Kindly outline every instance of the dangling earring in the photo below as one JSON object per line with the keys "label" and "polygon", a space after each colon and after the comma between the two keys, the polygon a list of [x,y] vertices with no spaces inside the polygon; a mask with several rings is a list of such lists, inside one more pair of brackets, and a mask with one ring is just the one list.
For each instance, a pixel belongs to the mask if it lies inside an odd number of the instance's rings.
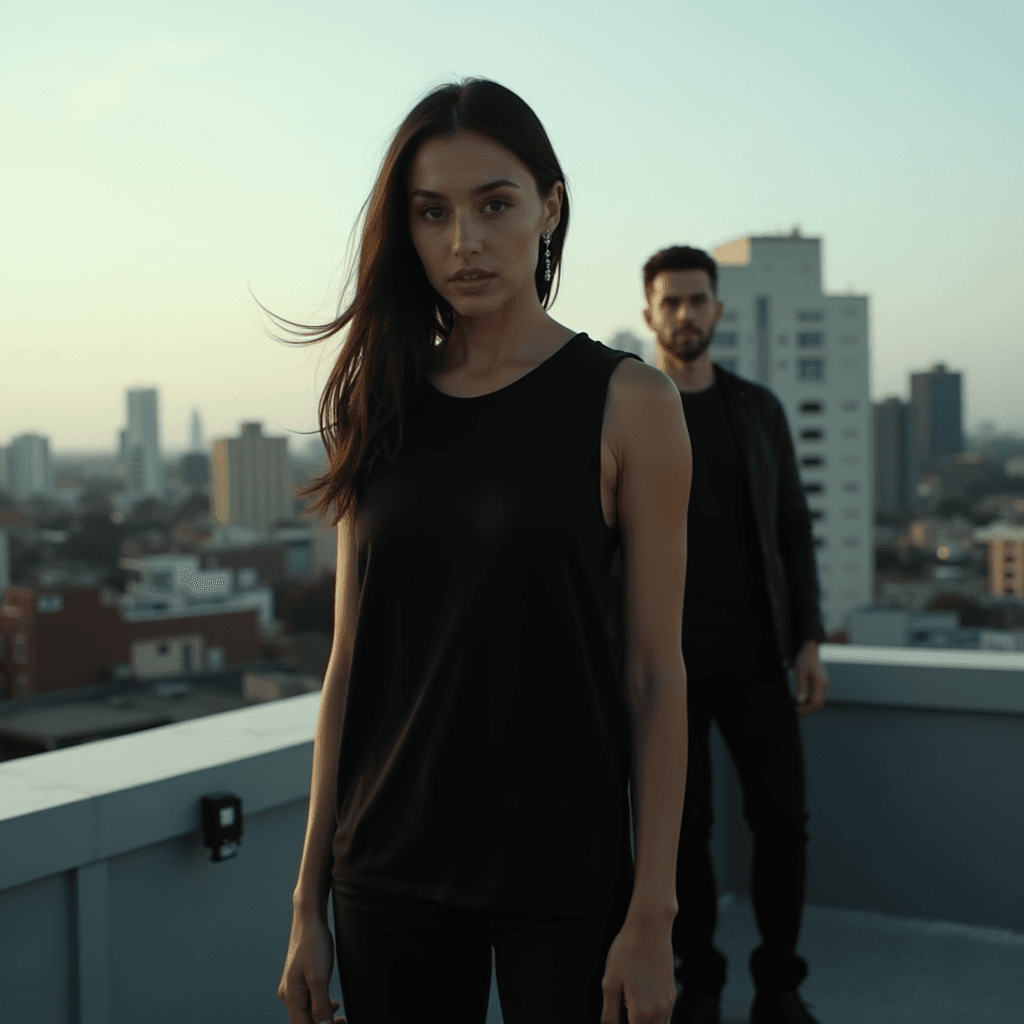
{"label": "dangling earring", "polygon": [[547,232],[542,236],[545,243],[545,258],[546,262],[545,281],[551,281],[551,270],[550,249],[551,233]]}

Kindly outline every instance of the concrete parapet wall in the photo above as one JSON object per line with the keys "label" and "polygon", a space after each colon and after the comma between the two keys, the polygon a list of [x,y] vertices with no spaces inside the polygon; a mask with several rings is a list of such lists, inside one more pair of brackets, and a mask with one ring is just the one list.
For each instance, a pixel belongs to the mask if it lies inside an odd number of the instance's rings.
{"label": "concrete parapet wall", "polygon": [[[76,1021],[80,1024],[244,1020],[252,1024],[284,1019],[276,991],[286,949],[293,891],[303,839],[319,692],[0,764],[0,1020]],[[937,920],[1024,930],[1024,825],[1021,812],[1024,726],[1024,655],[878,650],[822,645],[823,659],[832,678],[832,698],[823,710],[801,721],[807,767],[810,845],[809,902]],[[720,888],[746,893],[750,848],[732,767],[717,734],[714,738],[716,829],[713,845]],[[238,856],[219,864],[210,861],[199,832],[199,800],[222,789],[242,798],[244,831]]]}

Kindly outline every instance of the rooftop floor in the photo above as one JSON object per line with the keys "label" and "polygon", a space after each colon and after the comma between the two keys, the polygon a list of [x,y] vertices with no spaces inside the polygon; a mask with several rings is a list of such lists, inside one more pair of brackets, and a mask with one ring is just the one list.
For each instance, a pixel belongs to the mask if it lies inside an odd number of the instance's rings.
{"label": "rooftop floor", "polygon": [[[808,962],[810,973],[799,991],[812,1014],[823,1024],[1018,1024],[1024,1017],[1024,934],[996,929],[896,917],[888,915],[806,905],[798,951]],[[727,893],[721,897],[716,944],[729,960],[729,974],[722,1002],[723,1024],[746,1024],[754,989],[747,965],[750,953],[760,942],[749,898]],[[486,1024],[503,1024],[494,973]]]}

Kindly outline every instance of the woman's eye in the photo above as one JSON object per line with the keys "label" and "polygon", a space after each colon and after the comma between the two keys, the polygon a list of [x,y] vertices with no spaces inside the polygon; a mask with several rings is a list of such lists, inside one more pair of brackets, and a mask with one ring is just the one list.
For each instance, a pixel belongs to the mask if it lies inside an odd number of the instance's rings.
{"label": "woman's eye", "polygon": [[491,212],[502,212],[503,208],[512,206],[512,204],[505,200],[501,199],[491,199],[485,205],[485,209],[496,204],[500,205],[498,209]]}
{"label": "woman's eye", "polygon": [[420,210],[420,216],[427,220],[431,220],[436,219],[427,215],[433,211],[439,211],[439,207],[426,207]]}

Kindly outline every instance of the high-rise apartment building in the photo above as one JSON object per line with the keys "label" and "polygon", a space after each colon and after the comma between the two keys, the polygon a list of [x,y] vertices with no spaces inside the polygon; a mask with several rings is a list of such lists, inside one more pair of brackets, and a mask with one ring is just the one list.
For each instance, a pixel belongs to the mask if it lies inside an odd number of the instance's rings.
{"label": "high-rise apartment building", "polygon": [[6,450],[6,491],[15,499],[24,500],[36,494],[49,494],[53,492],[55,483],[55,469],[51,456],[48,437],[33,433],[25,433],[12,438]]}
{"label": "high-rise apartment building", "polygon": [[918,429],[916,420],[917,406],[891,397],[874,405],[873,433],[875,478],[875,510],[891,515],[904,515],[910,513],[915,506],[918,469]]}
{"label": "high-rise apartment building", "polygon": [[871,602],[873,595],[873,487],[868,360],[868,304],[866,295],[825,295],[821,283],[821,240],[794,234],[750,237],[730,242],[712,251],[719,266],[718,296],[726,308],[711,348],[713,360],[741,376],[768,387],[782,403],[793,439],[799,471],[811,513],[821,589],[822,612],[827,632],[844,627],[849,612]]}
{"label": "high-rise apartment building", "polygon": [[256,530],[261,536],[268,536],[274,520],[294,517],[295,503],[290,465],[287,456],[287,438],[264,436],[260,422],[243,423],[241,436],[214,438],[212,445],[212,506],[217,520],[225,526],[244,526]]}
{"label": "high-rise apartment building", "polygon": [[948,372],[944,364],[936,363],[930,372],[915,373],[911,375],[911,403],[916,407],[919,436],[919,450],[922,458],[927,459],[960,453],[963,449],[962,422],[962,374]]}
{"label": "high-rise apartment building", "polygon": [[648,356],[647,346],[643,340],[631,332],[627,331],[621,331],[614,335],[607,344],[609,348],[630,352],[645,360]]}
{"label": "high-rise apartment building", "polygon": [[162,470],[160,459],[158,402],[157,389],[132,389],[127,392],[127,423],[123,437],[122,451],[125,467],[125,476],[128,493],[134,497],[162,497],[164,491]]}

